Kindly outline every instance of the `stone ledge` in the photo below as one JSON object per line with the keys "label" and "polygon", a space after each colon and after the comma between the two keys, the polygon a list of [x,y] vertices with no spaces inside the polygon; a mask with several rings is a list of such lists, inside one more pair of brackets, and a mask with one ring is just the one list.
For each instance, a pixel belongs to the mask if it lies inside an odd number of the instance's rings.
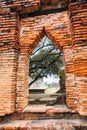
{"label": "stone ledge", "polygon": [[25,108],[23,112],[36,113],[41,113],[39,112],[48,114],[59,113],[64,113],[71,112],[71,110],[65,105],[61,105],[49,106],[45,106],[44,104],[42,105],[30,105]]}
{"label": "stone ledge", "polygon": [[26,129],[33,130],[45,130],[43,129],[48,130],[63,130],[61,129],[67,130],[71,130],[73,129],[78,130],[76,129],[81,130],[87,130],[87,121],[82,119],[76,119],[72,120],[74,119],[69,120],[65,119],[60,119],[62,120],[33,120],[29,121],[27,120],[23,121],[25,120],[20,120],[10,121],[6,123],[1,123],[0,126],[0,130],[14,130],[12,129],[17,130],[28,130]]}

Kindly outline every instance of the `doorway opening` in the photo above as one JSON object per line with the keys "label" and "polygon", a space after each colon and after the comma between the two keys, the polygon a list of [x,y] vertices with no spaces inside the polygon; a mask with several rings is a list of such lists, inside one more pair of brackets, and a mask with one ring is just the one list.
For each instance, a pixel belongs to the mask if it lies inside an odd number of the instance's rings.
{"label": "doorway opening", "polygon": [[65,68],[63,54],[55,45],[47,36],[44,36],[40,43],[37,46],[30,55],[30,60],[29,77],[29,104],[44,104],[48,106],[51,105],[62,104],[62,103],[64,104],[66,100],[65,89],[65,77],[64,70]]}

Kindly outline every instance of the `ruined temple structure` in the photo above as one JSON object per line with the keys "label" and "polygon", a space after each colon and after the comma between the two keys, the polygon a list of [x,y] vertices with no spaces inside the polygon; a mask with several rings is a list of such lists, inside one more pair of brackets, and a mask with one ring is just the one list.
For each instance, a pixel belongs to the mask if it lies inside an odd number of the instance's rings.
{"label": "ruined temple structure", "polygon": [[[43,130],[70,130],[79,129],[83,130],[83,129],[87,130],[87,118],[86,120],[87,112],[87,0],[69,0],[71,1],[65,0],[0,0],[0,119],[2,119],[0,123],[0,130]],[[28,102],[29,97],[28,86],[29,62],[29,56],[44,36],[46,34],[48,38],[54,42],[55,46],[59,48],[63,52],[65,65],[65,75],[66,81],[65,79],[66,95],[66,105],[63,104],[54,106],[45,106],[41,105],[31,106]]]}

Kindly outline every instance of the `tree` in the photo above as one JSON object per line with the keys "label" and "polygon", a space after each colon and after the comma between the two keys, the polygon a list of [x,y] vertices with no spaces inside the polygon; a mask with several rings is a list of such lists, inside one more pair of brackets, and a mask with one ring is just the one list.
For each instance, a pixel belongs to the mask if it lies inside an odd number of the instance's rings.
{"label": "tree", "polygon": [[42,41],[41,41],[37,47],[32,53],[30,56],[30,71],[29,76],[32,77],[33,81],[28,85],[31,85],[40,78],[47,77],[47,75],[56,74],[56,75],[60,75],[61,80],[60,81],[64,82],[65,79],[64,74],[64,65],[63,56],[62,52],[58,49],[56,47],[52,42],[51,40],[50,40],[45,36]]}

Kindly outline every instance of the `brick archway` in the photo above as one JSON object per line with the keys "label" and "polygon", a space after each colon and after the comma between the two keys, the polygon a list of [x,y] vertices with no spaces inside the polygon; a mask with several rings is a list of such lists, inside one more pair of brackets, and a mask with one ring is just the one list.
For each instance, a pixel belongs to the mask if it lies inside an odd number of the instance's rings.
{"label": "brick archway", "polygon": [[[67,103],[70,108],[75,110],[75,89],[75,83],[73,82],[74,78],[73,58],[72,47],[72,46],[70,34],[70,26],[68,12],[62,12],[64,13],[50,15],[50,13],[47,17],[47,15],[41,16],[37,16],[33,18],[32,17],[24,19],[21,20],[20,39],[20,52],[19,61],[17,83],[17,111],[23,111],[23,110],[28,104],[28,96],[29,98],[28,91],[28,82],[29,64],[29,56],[30,54],[35,48],[44,35],[45,33],[48,37],[48,38],[52,40],[56,46],[58,48],[63,52],[65,64],[65,71],[66,83],[66,87]],[[46,19],[50,19],[49,20],[48,22],[43,21]],[[72,93],[69,92],[73,91],[72,92]],[[31,27],[30,25],[31,23]],[[21,75],[22,74],[24,75]]]}
{"label": "brick archway", "polygon": [[[28,17],[24,19],[19,18],[19,14],[25,13],[29,11],[30,13],[32,8],[32,7],[36,7],[34,11],[38,10],[39,8],[38,0],[37,1],[35,5],[35,2],[29,5],[29,7],[23,8],[22,7],[21,3],[15,5],[15,1],[14,3],[12,3],[1,1],[2,8],[0,10],[0,22],[1,26],[0,33],[0,83],[0,116],[4,116],[4,115],[13,113],[17,111],[21,112],[27,106],[28,102],[28,85],[27,78],[28,80],[29,62],[29,58],[28,60],[29,55],[44,35],[44,31],[47,35],[56,45],[59,48],[63,51],[65,62],[65,66],[66,86],[67,104],[70,108],[75,110],[75,108],[76,108],[79,114],[85,116],[87,116],[87,108],[85,104],[87,104],[87,93],[86,95],[87,90],[86,86],[87,86],[87,35],[87,3],[86,1],[82,2],[82,1],[70,2],[69,5],[68,11],[67,11],[60,13],[51,14],[33,17]],[[17,10],[14,9],[17,8]]]}

